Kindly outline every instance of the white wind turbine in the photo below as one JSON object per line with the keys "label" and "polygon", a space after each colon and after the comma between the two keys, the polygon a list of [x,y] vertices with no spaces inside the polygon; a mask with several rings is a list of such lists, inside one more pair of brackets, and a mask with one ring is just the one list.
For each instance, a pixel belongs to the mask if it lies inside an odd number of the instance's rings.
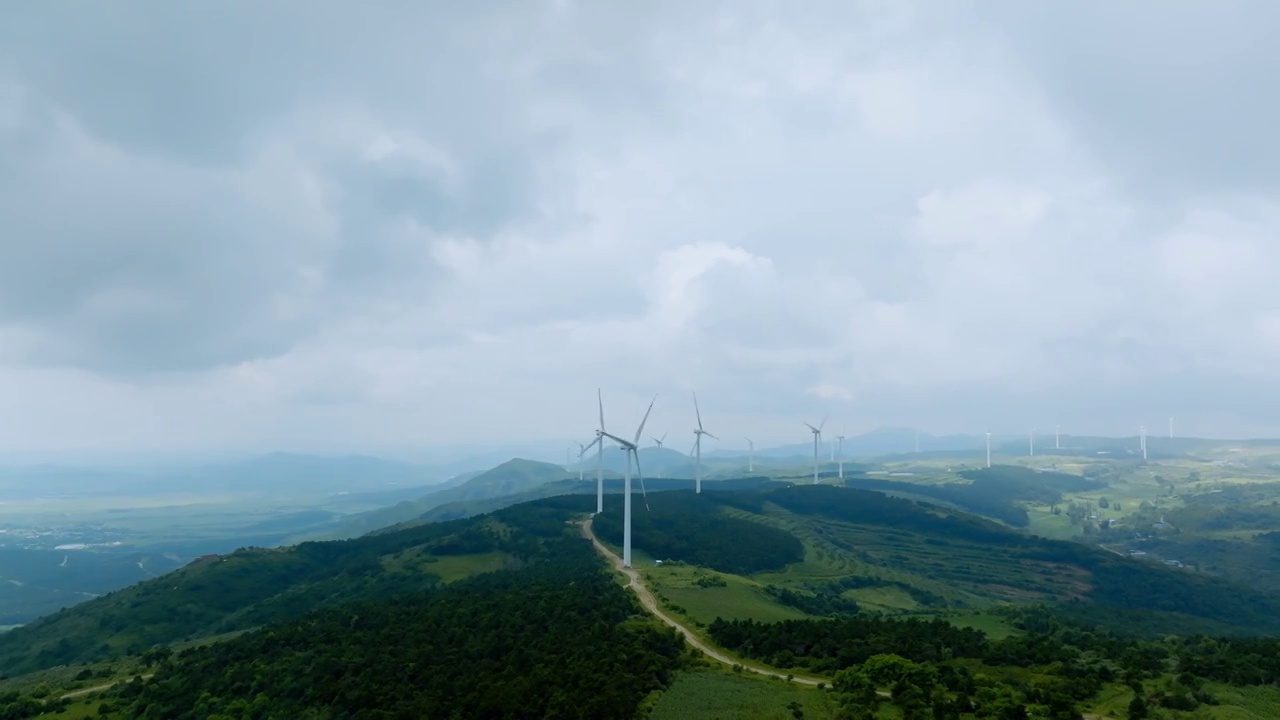
{"label": "white wind turbine", "polygon": [[837,454],[839,457],[839,478],[844,479],[843,468],[843,463],[844,459],[843,454],[843,441],[845,438],[844,434],[836,437],[838,450]]}
{"label": "white wind turbine", "polygon": [[593,445],[597,447],[597,504],[596,513],[603,513],[603,439],[605,435],[605,423],[600,389],[598,387],[599,426],[596,431],[596,436],[592,443],[585,448],[588,449]]}
{"label": "white wind turbine", "polygon": [[752,440],[744,436],[744,439],[748,442],[749,448],[749,463],[748,472],[753,474],[754,470],[754,444]]}
{"label": "white wind turbine", "polygon": [[[664,432],[663,436],[660,438],[652,436],[651,437],[656,447],[660,449],[664,447],[664,442],[668,432]],[[660,467],[658,471],[658,476],[660,479],[664,477],[665,473],[665,467]]]}
{"label": "white wind turbine", "polygon": [[991,438],[991,434],[988,430],[986,433],[986,466],[988,469],[991,468],[991,446],[990,442]]}
{"label": "white wind turbine", "polygon": [[819,459],[818,455],[822,429],[829,416],[825,414],[822,422],[816,427],[806,422],[802,423],[813,433],[814,451],[814,464],[813,481],[815,485],[818,484],[819,472]]}
{"label": "white wind turbine", "polygon": [[584,467],[583,458],[588,450],[599,442],[599,434],[593,442],[585,445],[579,442],[574,441],[580,448],[578,455],[579,479],[581,482],[584,478]]}
{"label": "white wind turbine", "polygon": [[693,396],[698,427],[692,431],[695,435],[695,441],[693,450],[695,457],[695,493],[701,493],[701,439],[704,435],[718,440],[718,438],[709,432],[704,430],[700,416],[700,411],[697,401],[695,392]]}
{"label": "white wind turbine", "polygon": [[[623,563],[624,567],[630,568],[632,555],[631,488],[631,460],[634,455],[637,473],[644,493],[643,479],[638,452],[639,444],[644,426],[656,400],[656,395],[651,402],[636,432],[633,440],[627,440],[603,431],[602,435],[619,443],[626,454],[626,463],[624,477]],[[645,493],[646,510],[648,509],[647,502],[647,493]]]}

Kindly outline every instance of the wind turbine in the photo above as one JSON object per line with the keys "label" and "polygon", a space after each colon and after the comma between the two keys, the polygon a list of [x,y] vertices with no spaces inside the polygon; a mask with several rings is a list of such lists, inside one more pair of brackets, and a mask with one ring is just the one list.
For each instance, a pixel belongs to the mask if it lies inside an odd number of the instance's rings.
{"label": "wind turbine", "polygon": [[744,436],[744,439],[748,442],[749,448],[749,463],[748,472],[753,474],[754,470],[754,444],[752,440]]}
{"label": "wind turbine", "polygon": [[844,479],[843,468],[843,441],[845,438],[844,434],[836,437],[838,448],[837,454],[839,455],[839,478]]}
{"label": "wind turbine", "polygon": [[582,481],[584,478],[584,465],[582,459],[586,452],[597,443],[599,442],[599,436],[597,435],[596,439],[592,441],[592,443],[586,445],[575,441],[581,450],[578,454],[579,480]]}
{"label": "wind turbine", "polygon": [[624,475],[624,512],[623,545],[623,567],[631,568],[632,549],[631,470],[631,460],[634,455],[637,473],[641,483],[647,509],[647,493],[644,493],[643,479],[638,452],[638,446],[644,426],[656,400],[656,395],[651,402],[635,434],[634,439],[630,441],[602,431],[602,435],[618,442],[626,454],[626,463]]}
{"label": "wind turbine", "polygon": [[986,433],[986,466],[989,470],[991,467],[991,446],[990,442],[991,438],[991,434],[988,430]]}
{"label": "wind turbine", "polygon": [[[651,436],[651,439],[655,442],[656,447],[660,449],[664,447],[664,442],[668,432],[665,432],[661,438]],[[665,467],[660,467],[658,475],[661,480],[665,475]]]}
{"label": "wind turbine", "polygon": [[695,392],[693,396],[698,427],[692,431],[695,435],[694,451],[695,457],[695,493],[701,493],[701,437],[705,435],[714,439],[720,439],[710,433],[704,430],[700,416],[700,411],[697,401]]}
{"label": "wind turbine", "polygon": [[1060,424],[1055,427],[1055,449],[1061,449],[1060,440]]}
{"label": "wind turbine", "polygon": [[1034,453],[1035,447],[1034,448],[1035,431],[1036,430],[1032,429],[1029,434],[1029,457],[1034,457]]}
{"label": "wind turbine", "polygon": [[597,446],[597,513],[603,512],[603,450],[604,444],[603,439],[605,435],[605,424],[601,394],[598,387],[599,426],[596,431],[596,437],[592,444]]}
{"label": "wind turbine", "polygon": [[1146,430],[1145,425],[1139,425],[1139,431],[1140,445],[1142,454],[1144,461],[1147,460]]}
{"label": "wind turbine", "polygon": [[1174,417],[1169,417],[1168,421],[1169,431],[1168,435],[1170,439],[1174,437]]}
{"label": "wind turbine", "polygon": [[802,423],[813,433],[814,451],[814,466],[813,481],[815,485],[818,484],[819,470],[819,460],[818,455],[821,436],[821,432],[829,415],[824,415],[822,422],[816,427],[806,422]]}

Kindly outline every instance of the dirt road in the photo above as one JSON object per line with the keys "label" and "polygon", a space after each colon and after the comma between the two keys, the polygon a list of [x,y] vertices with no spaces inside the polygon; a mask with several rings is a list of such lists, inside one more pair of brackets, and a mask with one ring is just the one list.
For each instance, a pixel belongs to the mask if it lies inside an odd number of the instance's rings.
{"label": "dirt road", "polygon": [[[786,673],[751,665],[735,659],[708,644],[696,635],[691,630],[663,611],[653,595],[640,578],[638,571],[633,568],[624,568],[621,558],[601,543],[594,534],[590,518],[581,523],[582,532],[584,536],[590,539],[598,552],[609,560],[614,569],[626,575],[629,580],[628,586],[637,595],[643,607],[666,624],[680,632],[687,642],[709,657],[730,666],[741,665],[745,671],[784,679],[788,677]],[[792,680],[798,683],[815,686],[821,683],[830,685],[830,679],[807,677],[795,675]]]}

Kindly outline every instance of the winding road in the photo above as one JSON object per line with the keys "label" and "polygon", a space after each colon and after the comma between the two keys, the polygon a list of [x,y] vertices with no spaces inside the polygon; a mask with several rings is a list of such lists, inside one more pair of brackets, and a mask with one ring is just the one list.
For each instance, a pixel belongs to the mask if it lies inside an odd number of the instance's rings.
{"label": "winding road", "polygon": [[[739,665],[746,671],[783,679],[788,679],[788,673],[751,665],[730,656],[707,643],[687,627],[663,611],[651,591],[645,586],[636,569],[624,567],[622,559],[599,541],[593,532],[591,520],[589,517],[581,523],[583,537],[590,539],[598,553],[608,559],[615,570],[622,573],[629,579],[628,586],[636,595],[645,609],[669,626],[677,630],[687,642],[708,657],[730,666]],[[831,685],[829,679],[792,675],[792,682],[815,686],[821,684]]]}

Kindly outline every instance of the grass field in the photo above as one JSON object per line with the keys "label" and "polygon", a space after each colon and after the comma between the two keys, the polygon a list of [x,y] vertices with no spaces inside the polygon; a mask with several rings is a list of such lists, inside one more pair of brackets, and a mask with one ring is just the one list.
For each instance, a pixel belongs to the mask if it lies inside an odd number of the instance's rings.
{"label": "grass field", "polygon": [[[708,624],[720,617],[728,620],[751,619],[768,622],[807,617],[804,613],[781,604],[766,595],[759,583],[751,579],[688,566],[668,566],[658,567],[651,566],[643,569],[644,579],[666,605],[680,608],[679,612],[695,622]],[[702,587],[697,584],[700,578],[714,578],[724,581],[724,586]]]}
{"label": "grass field", "polygon": [[836,706],[826,692],[777,679],[767,679],[747,673],[737,674],[727,670],[699,669],[680,674],[670,688],[662,693],[649,716],[650,720],[791,720],[796,717],[790,704],[796,703],[806,720],[828,720],[836,717]]}
{"label": "grass field", "polygon": [[1011,625],[1006,618],[999,615],[987,613],[970,613],[972,614],[953,615],[943,617],[950,623],[958,627],[976,629],[985,633],[989,638],[997,640],[1020,634],[1021,631]]}
{"label": "grass field", "polygon": [[510,555],[499,551],[483,553],[456,555],[432,555],[415,548],[382,559],[382,564],[388,571],[401,573],[428,572],[439,576],[443,582],[450,583],[476,575],[503,569],[509,566],[513,559]]}

